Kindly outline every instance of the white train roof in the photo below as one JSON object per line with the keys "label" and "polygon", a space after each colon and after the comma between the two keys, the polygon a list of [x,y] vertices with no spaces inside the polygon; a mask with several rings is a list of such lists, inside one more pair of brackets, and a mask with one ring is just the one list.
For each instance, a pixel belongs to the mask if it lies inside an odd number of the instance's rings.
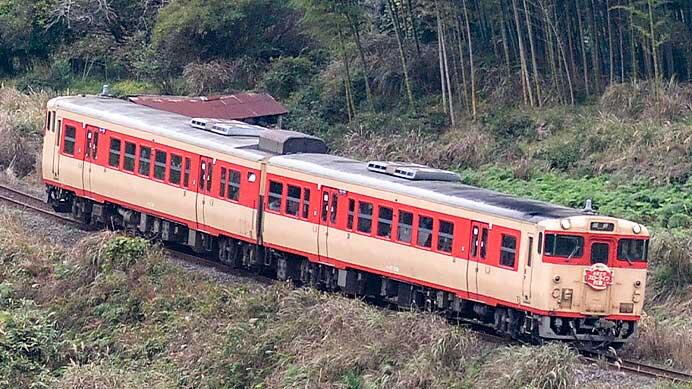
{"label": "white train roof", "polygon": [[[258,150],[259,137],[243,136],[226,136],[190,127],[190,117],[155,109],[114,98],[91,96],[71,96],[69,97],[58,97],[49,101],[48,107],[54,109],[62,109],[74,113],[90,117],[118,125],[139,130],[166,137],[181,142],[224,153],[233,155],[250,160],[257,161],[274,154]],[[244,123],[240,123],[243,128],[251,126]],[[258,128],[264,130],[262,127],[252,126]]]}
{"label": "white train roof", "polygon": [[513,219],[535,223],[545,220],[584,215],[581,211],[544,202],[525,199],[467,185],[457,182],[424,180],[416,181],[385,174],[369,171],[367,163],[337,156],[322,154],[297,154],[285,156],[277,156],[269,159],[270,165],[281,167],[343,182],[360,185],[389,192],[413,197],[433,202],[496,215]]}

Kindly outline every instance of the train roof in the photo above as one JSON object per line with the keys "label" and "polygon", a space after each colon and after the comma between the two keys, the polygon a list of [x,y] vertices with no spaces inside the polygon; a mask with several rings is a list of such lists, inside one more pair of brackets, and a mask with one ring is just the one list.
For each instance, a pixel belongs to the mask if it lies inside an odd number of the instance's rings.
{"label": "train roof", "polygon": [[427,180],[415,181],[390,175],[369,171],[367,163],[338,156],[322,154],[297,154],[286,156],[278,156],[268,159],[271,165],[282,167],[348,183],[358,184],[381,190],[414,197],[425,200],[475,211],[483,212],[523,221],[535,223],[545,220],[584,215],[582,211],[539,201],[525,199],[456,182]]}
{"label": "train roof", "polygon": [[[219,152],[226,153],[254,161],[258,161],[274,154],[259,149],[260,138],[248,136],[226,136],[193,128],[190,124],[190,117],[155,109],[118,99],[106,97],[90,96],[69,96],[54,98],[49,103],[49,107],[59,109],[105,121],[114,124],[147,132]],[[243,123],[238,123],[239,126],[255,127],[264,130],[264,128]]]}

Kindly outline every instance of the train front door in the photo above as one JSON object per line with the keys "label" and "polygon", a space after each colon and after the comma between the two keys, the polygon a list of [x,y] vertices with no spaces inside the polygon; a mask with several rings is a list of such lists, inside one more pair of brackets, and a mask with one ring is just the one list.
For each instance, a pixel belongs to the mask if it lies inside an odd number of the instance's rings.
{"label": "train front door", "polygon": [[98,151],[99,129],[93,126],[87,125],[85,129],[85,145],[83,155],[82,183],[85,192],[90,193],[92,192],[92,183],[91,179],[92,175],[92,171],[95,167],[93,165],[97,163]]}
{"label": "train front door", "polygon": [[479,293],[479,274],[482,270],[483,262],[485,262],[487,254],[487,246],[489,231],[489,225],[485,223],[473,221],[471,227],[471,229],[469,258],[467,270],[467,283],[471,297],[476,297]]}
{"label": "train front door", "polygon": [[213,182],[214,159],[202,156],[200,159],[198,174],[198,188],[196,198],[196,216],[197,226],[199,230],[204,230],[206,225],[206,219],[205,214],[210,211],[210,210],[213,205],[213,198],[211,194],[214,187]]}
{"label": "train front door", "polygon": [[318,254],[320,258],[329,259],[329,247],[328,243],[329,237],[329,230],[336,225],[339,199],[339,190],[332,188],[323,186],[321,192],[321,205],[319,218],[318,241]]}

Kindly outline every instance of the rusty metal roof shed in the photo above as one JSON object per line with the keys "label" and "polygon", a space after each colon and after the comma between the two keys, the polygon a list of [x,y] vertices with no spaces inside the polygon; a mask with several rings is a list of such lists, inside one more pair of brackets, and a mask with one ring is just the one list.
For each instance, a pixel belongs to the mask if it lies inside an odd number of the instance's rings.
{"label": "rusty metal roof shed", "polygon": [[271,96],[265,93],[239,93],[233,95],[209,97],[150,96],[139,96],[129,98],[131,102],[149,107],[190,117],[197,117],[215,119],[240,120],[288,114],[287,109],[280,104]]}

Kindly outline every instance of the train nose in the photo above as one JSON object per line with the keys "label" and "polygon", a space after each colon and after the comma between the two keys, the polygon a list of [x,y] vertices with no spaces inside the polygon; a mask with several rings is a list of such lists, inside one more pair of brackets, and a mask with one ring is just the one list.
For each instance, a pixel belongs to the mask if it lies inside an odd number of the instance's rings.
{"label": "train nose", "polygon": [[612,285],[614,276],[613,271],[606,264],[597,263],[584,269],[583,278],[583,299],[585,312],[599,314],[604,314],[608,312],[610,297],[610,286]]}

